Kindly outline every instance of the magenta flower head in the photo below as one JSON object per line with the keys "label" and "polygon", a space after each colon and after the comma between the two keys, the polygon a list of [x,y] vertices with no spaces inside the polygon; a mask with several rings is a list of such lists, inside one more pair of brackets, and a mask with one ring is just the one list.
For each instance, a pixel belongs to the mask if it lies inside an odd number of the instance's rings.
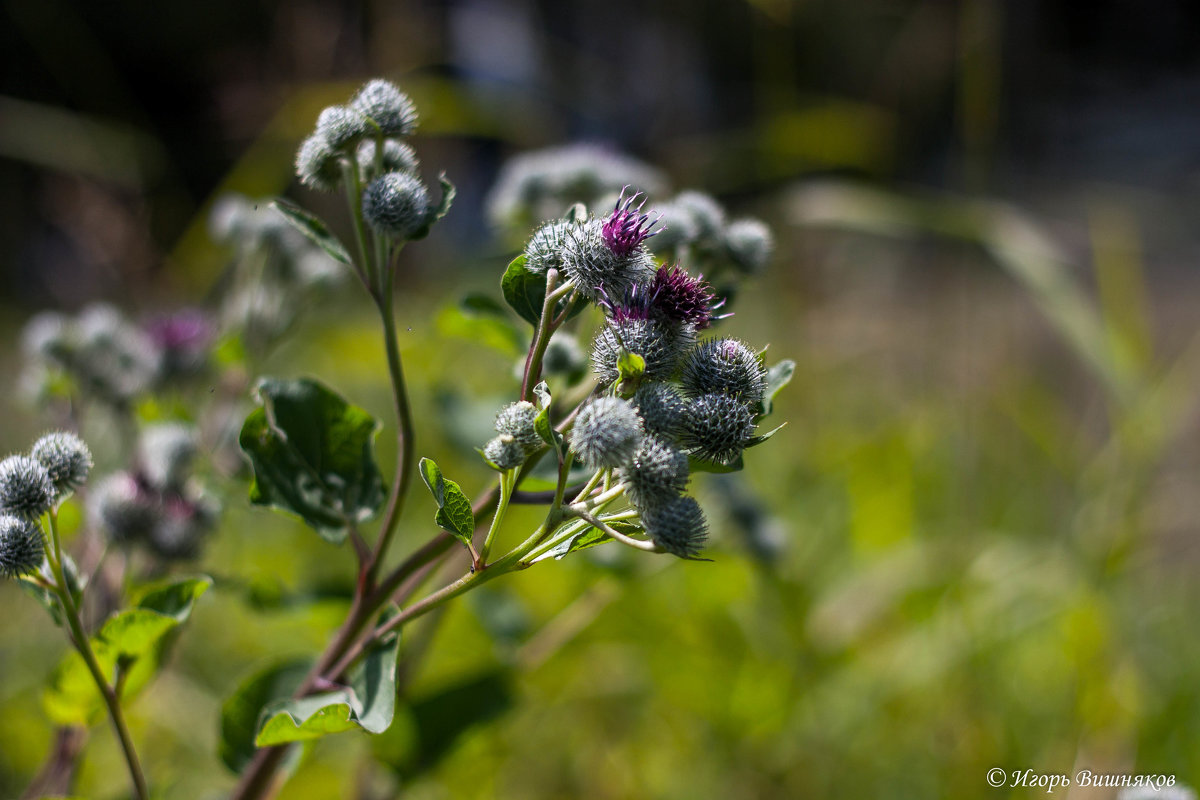
{"label": "magenta flower head", "polygon": [[660,267],[650,282],[629,286],[618,301],[606,293],[602,293],[601,306],[608,310],[614,321],[619,323],[629,320],[645,320],[653,318],[677,326],[688,326],[694,330],[701,330],[710,326],[713,320],[726,318],[730,314],[720,315],[714,313],[724,305],[724,299],[718,301],[710,286],[701,277],[694,277],[677,265]]}
{"label": "magenta flower head", "polygon": [[677,265],[659,267],[649,290],[652,306],[657,315],[676,322],[694,326],[697,330],[710,327],[712,320],[726,318],[728,314],[719,316],[714,313],[724,305],[724,298],[718,302],[710,286],[701,277],[693,277]]}
{"label": "magenta flower head", "polygon": [[[622,189],[613,211],[603,224],[601,233],[605,243],[614,254],[622,257],[627,256],[646,240],[658,232],[652,230],[658,221],[657,217],[653,219],[646,213],[641,213],[646,199],[640,192],[634,192],[629,198],[624,197],[627,186]],[[642,201],[634,206],[640,197]]]}

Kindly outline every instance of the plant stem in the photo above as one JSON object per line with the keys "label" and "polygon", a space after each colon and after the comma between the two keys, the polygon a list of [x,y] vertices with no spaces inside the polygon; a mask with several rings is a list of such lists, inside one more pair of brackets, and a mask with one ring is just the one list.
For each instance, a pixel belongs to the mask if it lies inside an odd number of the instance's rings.
{"label": "plant stem", "polygon": [[55,578],[57,594],[70,630],[72,643],[83,659],[105,703],[127,765],[133,785],[134,795],[137,800],[148,800],[149,796],[146,781],[121,708],[119,696],[104,674],[85,632],[62,565],[63,559],[57,521],[57,508],[49,512],[49,524],[53,553],[48,560]]}
{"label": "plant stem", "polygon": [[485,568],[488,556],[495,536],[502,525],[512,495],[516,477],[515,472],[510,470],[501,474],[499,483],[500,487],[500,494],[497,507],[487,534],[478,555],[478,561],[477,568]]}
{"label": "plant stem", "polygon": [[357,166],[351,162],[343,166],[343,174],[347,189],[347,197],[357,243],[360,263],[352,265],[365,287],[370,291],[374,292],[375,279],[368,253],[362,210],[362,186]]}
{"label": "plant stem", "polygon": [[394,410],[397,421],[397,465],[392,487],[382,525],[382,529],[367,571],[368,585],[373,586],[392,539],[396,532],[406,496],[416,464],[416,453],[414,445],[414,429],[399,350],[394,313],[393,270],[388,266],[380,265],[386,270],[383,292],[377,299],[384,330],[385,346],[392,388]]}
{"label": "plant stem", "polygon": [[659,552],[657,545],[650,541],[635,539],[619,532],[614,529],[605,522],[589,513],[581,507],[573,507],[569,509],[569,513],[579,517],[605,533],[618,542],[637,549],[649,552]]}
{"label": "plant stem", "polygon": [[558,279],[558,271],[554,268],[549,268],[546,277],[546,292],[538,326],[527,358],[523,377],[521,399],[532,402],[533,391],[541,372],[542,360],[554,329],[552,312],[556,298],[554,290]]}

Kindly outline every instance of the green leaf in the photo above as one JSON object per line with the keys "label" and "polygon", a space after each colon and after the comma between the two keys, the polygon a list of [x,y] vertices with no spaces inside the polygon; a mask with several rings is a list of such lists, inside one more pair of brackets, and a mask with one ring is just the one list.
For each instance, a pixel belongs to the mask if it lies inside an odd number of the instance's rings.
{"label": "green leaf", "polygon": [[409,237],[410,242],[425,238],[429,233],[433,225],[447,214],[456,196],[456,189],[443,172],[439,176],[439,182],[442,192],[442,197],[439,205],[431,209],[425,224]]}
{"label": "green leaf", "polygon": [[[613,540],[607,533],[589,525],[579,533],[569,538],[550,550],[540,555],[529,563],[534,563],[551,558],[559,560],[572,553],[600,545]],[[607,523],[624,533],[628,531],[620,530],[615,523]],[[628,532],[641,531],[635,526],[629,526],[634,529]]]}
{"label": "green leaf", "polygon": [[436,524],[454,535],[465,545],[470,548],[475,526],[474,517],[469,500],[461,490],[458,484],[445,478],[437,464],[432,459],[422,458],[419,463],[419,470],[424,481],[438,505],[438,511],[435,517]]}
{"label": "green leaf", "polygon": [[352,263],[347,249],[320,218],[283,199],[276,199],[271,205],[283,215],[285,219],[310,240],[339,262],[348,265]]}
{"label": "green leaf", "polygon": [[400,636],[394,631],[369,650],[361,663],[351,673],[349,685],[339,690],[299,699],[281,699],[267,703],[262,712],[255,743],[259,747],[316,739],[327,735],[357,728],[375,734],[384,732],[391,723],[395,710],[396,668]]}
{"label": "green leaf", "polygon": [[[546,276],[529,270],[526,266],[526,257],[523,252],[509,264],[502,278],[501,287],[506,302],[524,319],[536,328],[539,324],[546,295]],[[568,319],[580,313],[587,305],[586,299],[581,297],[575,301],[566,317]],[[555,312],[560,312],[567,301],[564,299],[557,304]]]}
{"label": "green leaf", "polygon": [[540,381],[533,390],[537,401],[538,411],[534,423],[535,430],[541,438],[545,442],[557,451],[561,457],[563,438],[554,428],[549,415],[552,400],[546,381]]}
{"label": "green leaf", "polygon": [[[110,617],[90,642],[103,674],[110,683],[116,682],[118,669],[122,674],[123,698],[133,696],[151,680],[161,664],[171,633],[189,617],[195,602],[211,585],[211,578],[200,576],[157,586],[143,593],[135,606]],[[57,724],[87,724],[103,710],[103,701],[82,656],[73,651],[54,670],[43,696],[43,702],[48,716]]]}
{"label": "green leaf", "polygon": [[223,703],[221,711],[221,733],[219,745],[219,754],[223,763],[235,774],[240,774],[253,758],[256,748],[255,741],[259,720],[265,707],[277,699],[290,697],[306,676],[311,664],[306,660],[288,660],[273,665],[251,676]]}
{"label": "green leaf", "polygon": [[763,399],[760,403],[759,418],[769,415],[773,409],[773,397],[792,380],[795,369],[795,362],[789,359],[778,362],[767,370],[766,381],[766,387]]}
{"label": "green leaf", "polygon": [[501,287],[506,302],[525,320],[536,327],[540,321],[542,309],[545,299],[545,276],[530,271],[526,266],[526,256],[523,252],[509,264],[502,278]]}
{"label": "green leaf", "polygon": [[629,351],[622,347],[618,356],[617,365],[619,372],[621,381],[630,380],[635,382],[639,381],[645,370],[645,359],[640,355]]}
{"label": "green leaf", "polygon": [[455,336],[472,341],[479,342],[512,356],[524,354],[528,346],[527,337],[514,323],[508,311],[501,303],[486,295],[479,293],[465,295],[457,304],[445,306],[439,314],[436,321],[438,332],[445,336]]}
{"label": "green leaf", "polygon": [[380,424],[364,410],[350,403],[312,379],[283,380],[267,378],[260,381],[256,393],[262,405],[247,417],[238,440],[255,470],[250,496],[254,504],[267,505],[295,514],[327,540],[338,545],[345,539],[352,524],[371,518],[383,504],[386,490],[373,457],[372,442]]}

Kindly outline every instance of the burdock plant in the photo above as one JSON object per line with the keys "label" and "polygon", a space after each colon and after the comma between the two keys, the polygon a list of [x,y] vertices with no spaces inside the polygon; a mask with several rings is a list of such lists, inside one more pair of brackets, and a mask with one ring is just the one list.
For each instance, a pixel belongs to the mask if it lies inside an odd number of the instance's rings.
{"label": "burdock plant", "polygon": [[[769,438],[757,428],[790,373],[786,362],[767,370],[761,355],[740,341],[709,333],[727,317],[725,293],[664,251],[709,259],[723,247],[738,264],[763,260],[765,235],[751,224],[731,229],[717,201],[695,192],[680,194],[663,214],[645,193],[662,192],[663,177],[651,168],[599,148],[576,147],[520,159],[502,178],[491,209],[509,224],[525,225],[524,249],[500,275],[501,303],[476,296],[466,306],[488,310],[503,339],[525,351],[509,401],[493,409],[495,436],[475,443],[492,485],[473,501],[419,447],[395,313],[398,254],[425,237],[451,207],[455,190],[443,174],[433,189],[409,140],[419,118],[411,100],[391,82],[373,79],[342,103],[322,110],[295,154],[295,176],[306,189],[343,195],[350,237],[342,242],[325,222],[296,204],[226,197],[213,209],[212,233],[235,254],[220,311],[159,317],[143,329],[109,306],[91,307],[76,317],[41,315],[27,329],[25,349],[36,366],[39,396],[54,397],[75,424],[82,399],[96,397],[115,421],[127,452],[89,482],[94,458],[80,437],[63,431],[46,435],[28,453],[0,461],[0,575],[18,580],[49,607],[79,653],[53,676],[46,708],[60,726],[84,724],[103,707],[117,733],[138,800],[149,792],[120,704],[158,668],[169,632],[184,620],[210,580],[198,577],[146,588],[136,567],[157,576],[198,555],[217,526],[220,505],[205,487],[205,474],[236,472],[236,464],[220,460],[229,418],[147,422],[134,413],[148,396],[218,369],[212,342],[224,338],[238,343],[244,358],[217,382],[237,392],[212,404],[241,421],[237,444],[252,473],[249,500],[296,517],[332,546],[349,545],[356,561],[354,589],[344,621],[302,677],[288,660],[247,679],[222,711],[221,758],[240,777],[231,797],[243,800],[272,796],[297,744],[349,729],[381,734],[392,721],[402,658],[398,633],[408,624],[497,578],[613,541],[637,551],[695,560],[702,554],[710,528],[699,502],[687,493],[696,472],[738,470],[745,450]],[[373,305],[387,366],[397,458],[387,480],[373,453],[380,422],[332,388],[313,378],[253,377],[268,352],[341,275],[358,282]],[[79,612],[87,582],[64,551],[57,509],[80,493],[91,547],[119,561],[118,582],[136,586],[134,607],[114,613],[90,638]],[[389,560],[403,517],[419,476],[437,532],[396,564]],[[513,535],[506,524],[513,503],[545,507],[538,523]],[[443,565],[462,570],[422,595],[422,586]],[[672,247],[653,251],[654,239],[674,234]],[[86,572],[103,579],[107,570],[92,562]],[[686,220],[676,232],[663,220]]]}
{"label": "burdock plant", "polygon": [[[531,337],[509,319],[502,322],[511,340],[530,339],[515,399],[495,412],[495,436],[477,447],[483,464],[498,472],[494,485],[472,503],[430,458],[419,459],[393,309],[396,255],[407,243],[421,239],[449,207],[454,191],[443,176],[441,200],[435,204],[405,138],[412,130],[416,115],[409,100],[390,84],[372,80],[346,105],[326,108],[296,157],[298,178],[310,188],[345,192],[353,237],[348,247],[333,237],[327,224],[283,200],[276,206],[290,222],[349,269],[370,295],[379,314],[392,389],[398,454],[389,489],[385,489],[370,446],[378,424],[363,411],[315,380],[263,378],[256,389],[260,407],[247,418],[239,440],[254,469],[253,501],[295,513],[329,542],[351,542],[358,560],[358,585],[344,624],[293,693],[261,702],[251,731],[233,731],[233,738],[259,745],[256,751],[233,752],[225,761],[242,772],[235,799],[269,795],[290,745],[331,731],[324,721],[334,714],[344,721],[333,730],[357,728],[378,734],[391,721],[392,684],[366,698],[354,692],[367,674],[396,679],[397,633],[408,623],[490,580],[612,540],[638,550],[694,559],[701,553],[709,528],[699,502],[685,494],[691,472],[740,469],[743,451],[768,437],[755,432],[773,394],[786,380],[786,366],[768,373],[760,356],[735,339],[698,339],[726,316],[716,289],[678,264],[659,262],[647,245],[659,231],[658,214],[641,191],[613,181],[616,174],[638,174],[627,162],[578,151],[523,162],[508,173],[492,204],[501,217],[536,222],[526,245],[501,278],[502,294],[515,313],[533,327]],[[432,494],[435,523],[444,530],[390,570],[383,567],[416,474]],[[694,193],[676,199],[705,237],[720,237],[725,225],[724,211],[707,196]],[[467,551],[466,573],[417,599],[414,594],[433,565],[446,559],[456,541]],[[597,217],[578,202],[559,218],[537,221],[547,202],[573,193],[575,198],[610,187],[612,210]],[[543,522],[512,541],[504,533],[507,510],[514,501],[546,505]],[[572,338],[592,326],[594,387],[582,382]],[[522,484],[549,461],[552,490],[522,491]],[[379,515],[378,534],[370,542],[364,525]],[[533,200],[533,186],[553,187]]]}

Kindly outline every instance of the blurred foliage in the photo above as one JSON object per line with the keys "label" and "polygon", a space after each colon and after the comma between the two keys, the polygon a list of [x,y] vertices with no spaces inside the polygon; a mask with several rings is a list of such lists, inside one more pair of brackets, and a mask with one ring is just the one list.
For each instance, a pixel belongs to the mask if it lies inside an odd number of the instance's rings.
{"label": "blurred foliage", "polygon": [[[1057,3],[1029,16],[998,2],[729,2],[644,9],[621,3],[463,5],[456,15],[436,4],[216,6],[209,21],[181,11],[152,36],[128,3],[102,23],[91,7],[11,2],[4,41],[24,59],[0,97],[5,342],[42,303],[74,308],[99,292],[147,309],[191,303],[217,281],[229,255],[208,240],[205,209],[228,189],[269,196],[287,190],[292,149],[318,109],[372,71],[398,76],[431,124],[422,130],[460,188],[460,204],[428,241],[404,251],[401,337],[425,452],[475,496],[489,477],[462,431],[443,428],[450,406],[495,408],[497,386],[516,387],[511,360],[470,339],[481,332],[508,349],[520,344],[460,297],[472,289],[496,297],[508,254],[486,241],[481,200],[502,155],[571,138],[612,139],[665,168],[676,187],[703,186],[775,224],[779,248],[770,271],[742,294],[727,329],[797,363],[773,413],[790,424],[736,476],[697,479],[715,528],[710,565],[628,558],[610,545],[494,585],[479,603],[458,603],[407,632],[401,652],[420,652],[387,734],[369,743],[356,733],[318,742],[280,797],[543,798],[995,797],[987,769],[1163,773],[1200,781],[1200,623],[1197,616],[1200,340],[1196,328],[1195,187],[1169,165],[1187,162],[1154,100],[1127,96],[1124,146],[1092,128],[1110,95],[1067,96],[1080,120],[1037,115],[1069,81],[1054,69],[1080,58],[1079,81],[1114,75],[1103,41],[1122,41],[1147,64],[1193,64],[1170,43],[1191,41],[1187,24],[1123,30],[1107,2],[1076,23]],[[130,706],[132,732],[162,798],[218,797],[233,784],[217,757],[221,706],[242,682],[271,663],[318,653],[345,612],[354,561],[295,524],[249,507],[244,482],[228,480],[222,524],[198,568],[216,577],[160,679]],[[5,583],[0,631],[0,796],[18,796],[47,754],[53,732],[38,699],[65,647],[34,601]],[[366,308],[333,289],[299,325],[300,334],[263,358],[272,375],[319,375],[379,419],[390,419],[383,353]],[[95,727],[79,776],[79,795],[118,798],[126,786],[110,731]],[[47,422],[6,394],[0,431],[11,450]],[[432,507],[414,500],[401,525],[401,551],[425,541]],[[183,77],[169,98],[132,64]],[[620,65],[608,66],[613,32],[634,37]],[[507,18],[494,49],[470,50]],[[17,374],[17,348],[5,346],[0,365]],[[1071,47],[1024,48],[1038,34]],[[110,452],[119,433],[96,431]],[[393,460],[385,434],[378,460]]]}

